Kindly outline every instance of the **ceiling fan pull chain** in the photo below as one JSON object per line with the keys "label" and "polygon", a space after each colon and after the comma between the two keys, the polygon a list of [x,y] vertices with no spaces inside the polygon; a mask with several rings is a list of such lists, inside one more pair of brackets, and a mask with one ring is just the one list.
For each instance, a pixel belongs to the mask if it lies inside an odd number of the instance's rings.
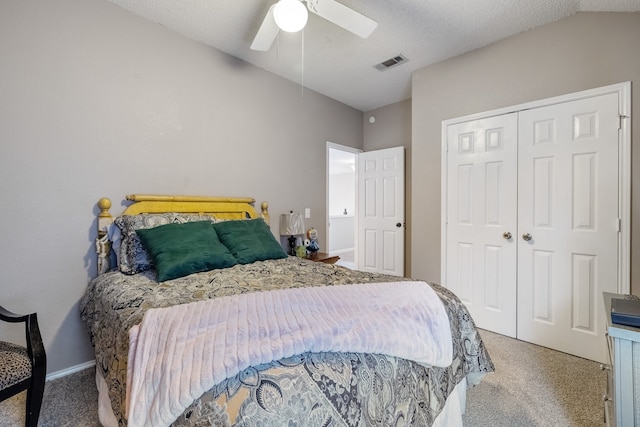
{"label": "ceiling fan pull chain", "polygon": [[304,104],[304,44],[305,46],[304,39],[304,28],[302,31],[302,37],[301,58],[301,95],[302,101]]}

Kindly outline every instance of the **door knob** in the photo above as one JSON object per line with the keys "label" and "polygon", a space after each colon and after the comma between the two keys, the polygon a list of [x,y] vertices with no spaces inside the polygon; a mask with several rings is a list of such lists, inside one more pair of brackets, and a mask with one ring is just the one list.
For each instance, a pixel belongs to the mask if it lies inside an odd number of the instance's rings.
{"label": "door knob", "polygon": [[400,228],[401,226],[402,228],[402,225],[399,221],[397,224],[396,222],[396,227]]}
{"label": "door knob", "polygon": [[522,236],[523,240],[528,241],[530,241],[532,239],[532,235],[529,233],[524,233]]}
{"label": "door knob", "polygon": [[512,234],[511,233],[507,231],[508,232],[504,232],[503,235],[502,235],[504,239],[508,240],[512,238]]}

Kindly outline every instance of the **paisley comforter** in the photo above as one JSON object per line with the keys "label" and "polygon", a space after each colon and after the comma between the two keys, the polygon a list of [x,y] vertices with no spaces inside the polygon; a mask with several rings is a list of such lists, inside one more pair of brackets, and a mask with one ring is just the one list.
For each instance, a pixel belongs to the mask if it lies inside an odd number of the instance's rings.
{"label": "paisley comforter", "polygon": [[[448,395],[463,378],[478,377],[493,370],[493,365],[467,310],[454,294],[433,283],[433,288],[444,304],[450,321],[453,345],[453,363],[447,368],[428,367],[403,359],[377,354],[345,353],[306,353],[248,368],[236,375],[217,384],[192,403],[172,426],[273,426],[278,425],[317,426],[382,426],[403,424],[421,426],[431,425],[443,406]],[[97,371],[107,382],[112,409],[121,426],[126,425],[125,406],[129,328],[140,323],[146,310],[219,297],[265,290],[317,286],[398,281],[397,277],[353,271],[346,268],[290,257],[285,259],[264,261],[196,274],[158,284],[152,270],[130,276],[115,271],[103,274],[91,282],[81,303],[82,317],[89,331],[95,349]]]}

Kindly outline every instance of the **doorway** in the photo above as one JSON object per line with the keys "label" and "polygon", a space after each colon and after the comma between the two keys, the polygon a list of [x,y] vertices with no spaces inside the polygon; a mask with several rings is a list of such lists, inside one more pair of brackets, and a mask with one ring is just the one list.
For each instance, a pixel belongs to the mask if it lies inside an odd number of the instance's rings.
{"label": "doorway", "polygon": [[356,149],[327,142],[327,197],[326,250],[332,255],[340,256],[339,264],[351,268],[359,270],[400,276],[404,276],[405,207],[404,209],[404,164],[405,150],[402,146],[366,152]]}
{"label": "doorway", "polygon": [[357,156],[362,150],[327,142],[327,217],[326,250],[331,255],[338,255],[341,259],[336,263],[352,269],[357,269],[356,253],[357,247],[356,229],[357,211]]}

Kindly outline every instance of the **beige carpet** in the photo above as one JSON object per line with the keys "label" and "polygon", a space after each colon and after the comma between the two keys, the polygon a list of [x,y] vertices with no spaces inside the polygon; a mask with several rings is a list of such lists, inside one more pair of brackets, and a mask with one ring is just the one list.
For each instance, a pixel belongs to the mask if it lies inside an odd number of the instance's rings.
{"label": "beige carpet", "polygon": [[[46,383],[41,413],[38,426],[55,427],[100,427],[97,412],[97,392],[95,384],[95,370],[91,368]],[[0,427],[24,427],[24,415],[26,400],[26,391],[0,403]]]}
{"label": "beige carpet", "polygon": [[[603,425],[603,404],[601,398],[605,386],[606,376],[596,363],[485,331],[480,331],[496,367],[496,372],[486,376],[480,385],[470,390],[468,394],[467,411],[464,417],[465,427],[533,426],[586,427]],[[88,369],[47,383],[39,426],[54,427],[88,427],[99,426],[97,419],[97,396],[94,379],[94,369]],[[15,427],[24,425],[24,413],[25,393],[0,403],[0,427]]]}
{"label": "beige carpet", "polygon": [[558,426],[567,427],[574,426],[587,427],[604,425],[602,396],[606,386],[606,375],[599,367],[598,363],[569,355],[486,331],[481,331],[481,335],[489,351],[497,371],[487,375],[482,383],[468,392],[467,409],[464,419],[466,427],[505,426]]}

